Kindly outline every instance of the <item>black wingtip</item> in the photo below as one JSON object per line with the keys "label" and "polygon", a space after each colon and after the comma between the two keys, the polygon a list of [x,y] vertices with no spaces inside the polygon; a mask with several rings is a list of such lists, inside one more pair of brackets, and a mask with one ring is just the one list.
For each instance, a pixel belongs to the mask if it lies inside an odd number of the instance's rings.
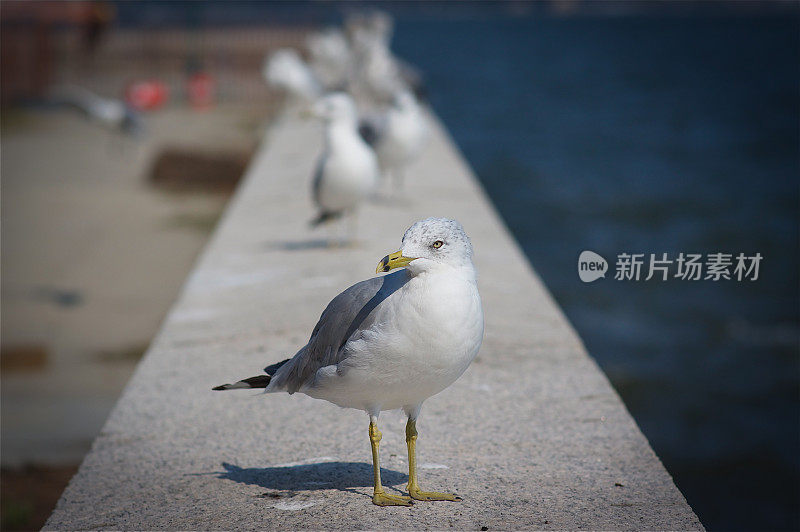
{"label": "black wingtip", "polygon": [[264,368],[264,372],[271,377],[274,376],[278,369],[280,368],[292,359],[287,359],[268,366]]}
{"label": "black wingtip", "polygon": [[343,212],[321,212],[315,219],[311,220],[310,224],[312,228],[336,219],[342,216]]}
{"label": "black wingtip", "polygon": [[269,385],[271,377],[270,375],[259,375],[254,377],[253,377],[239,381],[247,384],[252,388],[265,388]]}
{"label": "black wingtip", "polygon": [[271,378],[270,375],[260,375],[241,380],[233,384],[226,384],[217,386],[211,389],[213,391],[221,391],[239,389],[266,388],[269,384]]}

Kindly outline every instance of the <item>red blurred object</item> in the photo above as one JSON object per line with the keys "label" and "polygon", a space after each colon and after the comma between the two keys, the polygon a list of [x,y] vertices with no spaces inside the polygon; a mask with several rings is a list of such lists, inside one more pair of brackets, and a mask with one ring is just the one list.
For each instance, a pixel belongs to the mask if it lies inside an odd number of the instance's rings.
{"label": "red blurred object", "polygon": [[216,81],[212,76],[206,73],[200,72],[190,76],[187,82],[187,91],[190,104],[197,109],[204,109],[212,107],[216,96]]}
{"label": "red blurred object", "polygon": [[163,82],[156,80],[145,80],[131,83],[125,90],[125,99],[126,103],[136,110],[143,111],[158,109],[166,102],[169,92],[167,87]]}

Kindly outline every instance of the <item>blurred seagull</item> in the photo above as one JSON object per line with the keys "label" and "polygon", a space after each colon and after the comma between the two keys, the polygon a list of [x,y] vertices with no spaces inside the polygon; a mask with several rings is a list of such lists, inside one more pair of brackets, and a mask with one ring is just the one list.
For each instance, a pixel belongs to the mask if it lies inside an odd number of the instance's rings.
{"label": "blurred seagull", "polygon": [[334,93],[324,97],[314,104],[311,113],[325,121],[325,141],[324,150],[318,164],[313,182],[313,198],[319,210],[318,216],[312,221],[313,227],[344,215],[348,215],[350,219],[350,242],[355,238],[355,212],[361,201],[373,192],[377,185],[379,176],[379,168],[375,154],[359,135],[357,112],[352,99],[346,93]]}
{"label": "blurred seagull", "polygon": [[393,20],[387,13],[379,11],[353,15],[346,22],[347,30],[354,58],[354,72],[348,89],[354,96],[362,108],[389,103],[396,92],[406,88],[396,60],[390,49],[390,43],[393,31]]}
{"label": "blurred seagull", "polygon": [[306,41],[311,60],[310,67],[316,77],[327,90],[342,90],[346,85],[351,73],[353,59],[351,51],[345,35],[342,31],[336,28],[329,28],[322,32],[314,33],[309,36]]}
{"label": "blurred seagull", "polygon": [[102,97],[84,88],[75,86],[60,86],[51,91],[49,97],[50,103],[72,107],[84,113],[88,118],[109,128],[133,136],[138,136],[144,129],[140,115],[120,100]]}
{"label": "blurred seagull", "polygon": [[396,192],[402,188],[405,168],[420,155],[428,137],[428,128],[425,116],[415,98],[409,91],[401,91],[396,95],[394,105],[386,113],[384,122],[374,141],[374,146],[383,177],[392,179]]}
{"label": "blurred seagull", "polygon": [[348,89],[354,96],[361,107],[368,108],[390,104],[398,91],[410,90],[418,97],[423,97],[425,91],[421,74],[419,70],[395,56],[390,47],[395,22],[388,13],[377,10],[369,12],[352,14],[346,21],[346,29],[350,44],[353,65],[351,79]]}
{"label": "blurred seagull", "polygon": [[[401,271],[357,283],[334,298],[323,312],[306,345],[293,358],[265,367],[266,374],[219,386],[213,390],[265,388],[265,393],[298,392],[345,407],[365,410],[370,417],[369,434],[372,450],[374,478],[373,503],[380,506],[409,506],[413,501],[459,501],[455,494],[421,491],[417,478],[415,445],[418,435],[416,424],[423,402],[446,388],[462,375],[479,351],[484,331],[483,314],[472,258],[471,242],[458,222],[441,218],[430,218],[415,223],[404,234],[400,251],[388,255],[379,262],[376,273],[406,267]],[[380,411],[402,408],[408,417],[406,429],[409,468],[408,497],[387,494],[381,484],[379,458],[380,433],[377,424]]]}
{"label": "blurred seagull", "polygon": [[293,103],[302,106],[310,104],[319,98],[323,92],[321,85],[309,67],[293,49],[284,48],[276,51],[266,58],[262,73],[266,81],[269,85],[286,92]]}

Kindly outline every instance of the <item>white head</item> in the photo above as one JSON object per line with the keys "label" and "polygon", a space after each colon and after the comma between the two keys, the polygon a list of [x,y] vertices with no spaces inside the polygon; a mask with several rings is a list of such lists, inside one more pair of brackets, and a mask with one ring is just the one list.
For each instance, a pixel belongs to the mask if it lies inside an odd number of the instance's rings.
{"label": "white head", "polygon": [[364,50],[376,46],[388,47],[392,37],[394,26],[394,20],[387,12],[376,10],[377,11],[357,13],[350,15],[345,22],[345,26],[348,34],[354,47]]}
{"label": "white head", "polygon": [[429,218],[415,223],[404,234],[400,251],[387,256],[379,263],[377,271],[384,272],[400,267],[406,267],[411,275],[416,275],[428,271],[450,269],[466,272],[469,276],[474,277],[474,266],[472,262],[473,251],[471,242],[458,221],[443,218]]}
{"label": "white head", "polygon": [[343,32],[336,28],[329,28],[321,32],[311,34],[306,40],[306,44],[311,56],[314,61],[329,62],[338,62],[348,59],[349,50],[346,38]]}
{"label": "white head", "polygon": [[288,92],[293,97],[303,101],[312,101],[320,96],[321,90],[318,82],[309,68],[301,58],[299,54],[293,49],[286,48],[277,50],[266,58],[263,68],[262,73],[266,81],[272,86]]}
{"label": "white head", "polygon": [[394,27],[394,22],[393,18],[388,12],[377,10],[371,13],[368,18],[368,26],[369,30],[374,36],[377,41],[384,43],[387,47],[392,38]]}
{"label": "white head", "polygon": [[312,107],[311,112],[313,115],[327,122],[348,121],[356,122],[358,115],[354,102],[350,96],[341,92],[335,92],[327,95],[319,99]]}

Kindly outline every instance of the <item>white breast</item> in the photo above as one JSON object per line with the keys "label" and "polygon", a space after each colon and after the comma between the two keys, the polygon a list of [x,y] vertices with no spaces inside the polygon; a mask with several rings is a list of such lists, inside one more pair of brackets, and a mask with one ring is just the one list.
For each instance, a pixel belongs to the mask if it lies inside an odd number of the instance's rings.
{"label": "white breast", "polygon": [[359,338],[347,343],[349,354],[337,372],[321,383],[323,389],[314,390],[310,395],[328,400],[342,406],[364,409],[378,405],[383,411],[417,404],[448,387],[465,371],[478,352],[483,338],[483,316],[479,294],[475,282],[439,274],[415,277],[381,304],[374,324]]}
{"label": "white breast", "polygon": [[378,168],[374,153],[360,138],[356,138],[357,133],[347,131],[335,131],[330,134],[331,141],[323,163],[323,174],[317,201],[324,210],[335,211],[352,209],[361,201],[370,194],[377,184],[378,176]]}
{"label": "white breast", "polygon": [[380,163],[383,167],[401,166],[410,162],[418,156],[422,149],[427,137],[427,127],[422,114],[415,110],[401,111],[393,110],[389,114],[385,133],[377,147],[377,152]]}

